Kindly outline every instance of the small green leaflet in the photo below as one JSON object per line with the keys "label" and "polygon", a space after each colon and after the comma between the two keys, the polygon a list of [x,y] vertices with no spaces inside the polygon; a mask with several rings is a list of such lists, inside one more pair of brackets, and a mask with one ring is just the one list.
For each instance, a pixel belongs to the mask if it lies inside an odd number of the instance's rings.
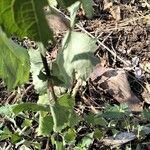
{"label": "small green leaflet", "polygon": [[39,115],[39,125],[37,129],[37,132],[39,136],[43,135],[41,136],[46,136],[50,135],[50,134],[53,130],[53,119],[51,115],[45,112],[40,112]]}
{"label": "small green leaflet", "polygon": [[58,54],[57,61],[59,68],[61,74],[64,79],[65,84],[68,88],[69,87],[73,79],[75,73],[76,78],[79,79],[86,80],[91,72],[93,68],[99,61],[95,56],[94,58],[94,53],[97,47],[96,44],[96,40],[95,40],[91,38],[87,35],[83,33],[75,32],[67,32],[63,40],[62,44],[62,48],[59,52]]}
{"label": "small green leaflet", "polygon": [[27,51],[22,47],[14,43],[12,40],[8,39],[4,32],[3,32],[1,28],[0,29],[0,76],[5,82],[8,88],[8,89],[12,89],[19,85],[20,85],[28,81],[29,77],[30,66],[29,57]]}
{"label": "small green leaflet", "polygon": [[65,141],[69,143],[70,142],[74,140],[75,140],[76,136],[77,136],[76,133],[75,129],[73,128],[69,128],[64,137]]}
{"label": "small green leaflet", "polygon": [[16,104],[12,105],[2,106],[0,108],[0,115],[6,116],[17,115],[21,112],[26,111],[31,111],[36,112],[41,111],[46,112],[50,112],[50,111],[49,107],[41,104],[32,103],[28,102],[29,103]]}
{"label": "small green leaflet", "polygon": [[48,40],[53,39],[52,32],[49,28],[44,15],[44,6],[46,6],[48,5],[48,1],[46,0],[0,0],[0,24],[4,29],[5,32],[9,35],[13,33],[21,37],[27,36],[35,41],[42,41],[45,45]]}
{"label": "small green leaflet", "polygon": [[64,94],[63,96],[58,99],[54,107],[55,115],[56,113],[57,127],[57,131],[61,131],[64,127],[68,126],[72,127],[73,126],[80,120],[78,116],[75,113],[73,109],[74,107],[74,98],[73,98],[69,95],[68,94]]}

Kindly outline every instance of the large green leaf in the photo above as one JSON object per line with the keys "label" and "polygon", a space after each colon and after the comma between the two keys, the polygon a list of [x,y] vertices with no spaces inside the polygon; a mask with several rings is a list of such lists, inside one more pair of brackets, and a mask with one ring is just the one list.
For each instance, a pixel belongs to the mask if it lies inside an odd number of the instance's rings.
{"label": "large green leaf", "polygon": [[64,38],[62,45],[62,49],[60,50],[58,54],[57,61],[60,71],[60,72],[64,79],[66,86],[70,86],[71,82],[71,81],[73,78],[74,72],[75,74],[77,79],[80,78],[83,80],[86,80],[95,65],[99,62],[97,58],[93,54],[97,47],[96,45],[96,41],[87,35],[83,33],[73,32],[67,32],[67,33]]}
{"label": "large green leaf", "polygon": [[43,7],[48,5],[48,4],[47,0],[0,0],[0,24],[8,34],[10,34],[14,33],[22,37],[25,36],[27,36],[36,41],[41,41],[45,43],[51,38],[52,40],[52,32],[50,32],[50,30],[46,21],[43,10]]}
{"label": "large green leaf", "polygon": [[4,32],[3,32],[1,28],[0,29],[0,77],[4,79],[4,80],[7,85],[8,89],[10,89],[14,88],[18,85],[20,85],[28,81],[29,77],[29,73],[30,67],[29,57],[27,51],[22,47],[14,43],[12,40],[8,39]]}

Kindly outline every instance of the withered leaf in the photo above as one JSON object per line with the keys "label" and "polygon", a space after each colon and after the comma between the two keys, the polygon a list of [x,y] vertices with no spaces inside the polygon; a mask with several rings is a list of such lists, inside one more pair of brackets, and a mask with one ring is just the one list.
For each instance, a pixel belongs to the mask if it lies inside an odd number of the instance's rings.
{"label": "withered leaf", "polygon": [[98,84],[101,89],[106,90],[107,90],[107,93],[113,97],[116,100],[120,103],[126,103],[132,111],[136,111],[134,112],[141,111],[142,109],[142,104],[140,100],[135,96],[131,89],[128,81],[126,72],[122,69],[120,69],[106,68],[99,65],[97,65],[94,70],[91,74],[90,77],[92,82],[96,82],[96,84]]}

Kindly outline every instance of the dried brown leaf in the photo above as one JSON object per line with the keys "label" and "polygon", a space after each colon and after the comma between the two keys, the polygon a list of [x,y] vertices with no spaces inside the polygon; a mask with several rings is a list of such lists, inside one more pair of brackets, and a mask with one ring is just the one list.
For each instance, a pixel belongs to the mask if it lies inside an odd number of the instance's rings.
{"label": "dried brown leaf", "polygon": [[45,16],[49,26],[54,32],[55,33],[62,33],[70,28],[69,23],[69,22],[65,17],[64,15],[58,12],[54,8],[50,7],[46,7],[45,10]]}
{"label": "dried brown leaf", "polygon": [[116,100],[120,103],[124,103],[128,104],[129,108],[133,111],[141,111],[142,109],[142,105],[141,101],[137,98],[131,90],[129,83],[127,79],[127,77],[126,72],[122,69],[120,69],[106,68],[99,65],[97,65],[94,70],[90,76],[91,80],[97,84],[98,84],[100,88],[104,90]]}
{"label": "dried brown leaf", "polygon": [[134,140],[136,138],[135,134],[128,132],[123,132],[118,134],[114,137],[112,137],[104,138],[103,141],[105,145],[121,145],[130,141]]}

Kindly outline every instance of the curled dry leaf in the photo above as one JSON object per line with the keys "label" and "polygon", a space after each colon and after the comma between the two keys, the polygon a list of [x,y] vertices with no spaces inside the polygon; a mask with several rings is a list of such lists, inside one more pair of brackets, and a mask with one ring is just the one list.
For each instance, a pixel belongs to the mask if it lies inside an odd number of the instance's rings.
{"label": "curled dry leaf", "polygon": [[142,105],[141,101],[137,98],[131,90],[129,83],[127,79],[127,77],[126,72],[122,69],[120,69],[106,68],[99,65],[97,65],[94,70],[91,74],[90,77],[92,82],[98,84],[99,88],[104,90],[116,100],[120,103],[126,103],[132,111],[133,111],[137,112],[142,110]]}
{"label": "curled dry leaf", "polygon": [[120,21],[121,19],[121,13],[120,6],[118,5],[113,5],[113,3],[108,0],[104,0],[104,10],[109,10],[113,18],[117,20],[115,21]]}
{"label": "curled dry leaf", "polygon": [[146,83],[145,86],[145,88],[142,94],[142,96],[144,100],[147,104],[150,104],[150,84],[148,83]]}
{"label": "curled dry leaf", "polygon": [[58,12],[58,11],[51,7],[46,7],[44,8],[45,12],[45,16],[49,26],[54,32],[54,33],[58,34],[56,33],[62,33],[70,28],[69,21],[66,19],[64,15]]}
{"label": "curled dry leaf", "polygon": [[118,134],[114,137],[104,138],[103,141],[105,145],[121,145],[130,141],[134,140],[136,138],[135,134],[128,132],[123,132]]}
{"label": "curled dry leaf", "polygon": [[150,62],[145,61],[145,62],[139,64],[140,68],[145,72],[150,73]]}

